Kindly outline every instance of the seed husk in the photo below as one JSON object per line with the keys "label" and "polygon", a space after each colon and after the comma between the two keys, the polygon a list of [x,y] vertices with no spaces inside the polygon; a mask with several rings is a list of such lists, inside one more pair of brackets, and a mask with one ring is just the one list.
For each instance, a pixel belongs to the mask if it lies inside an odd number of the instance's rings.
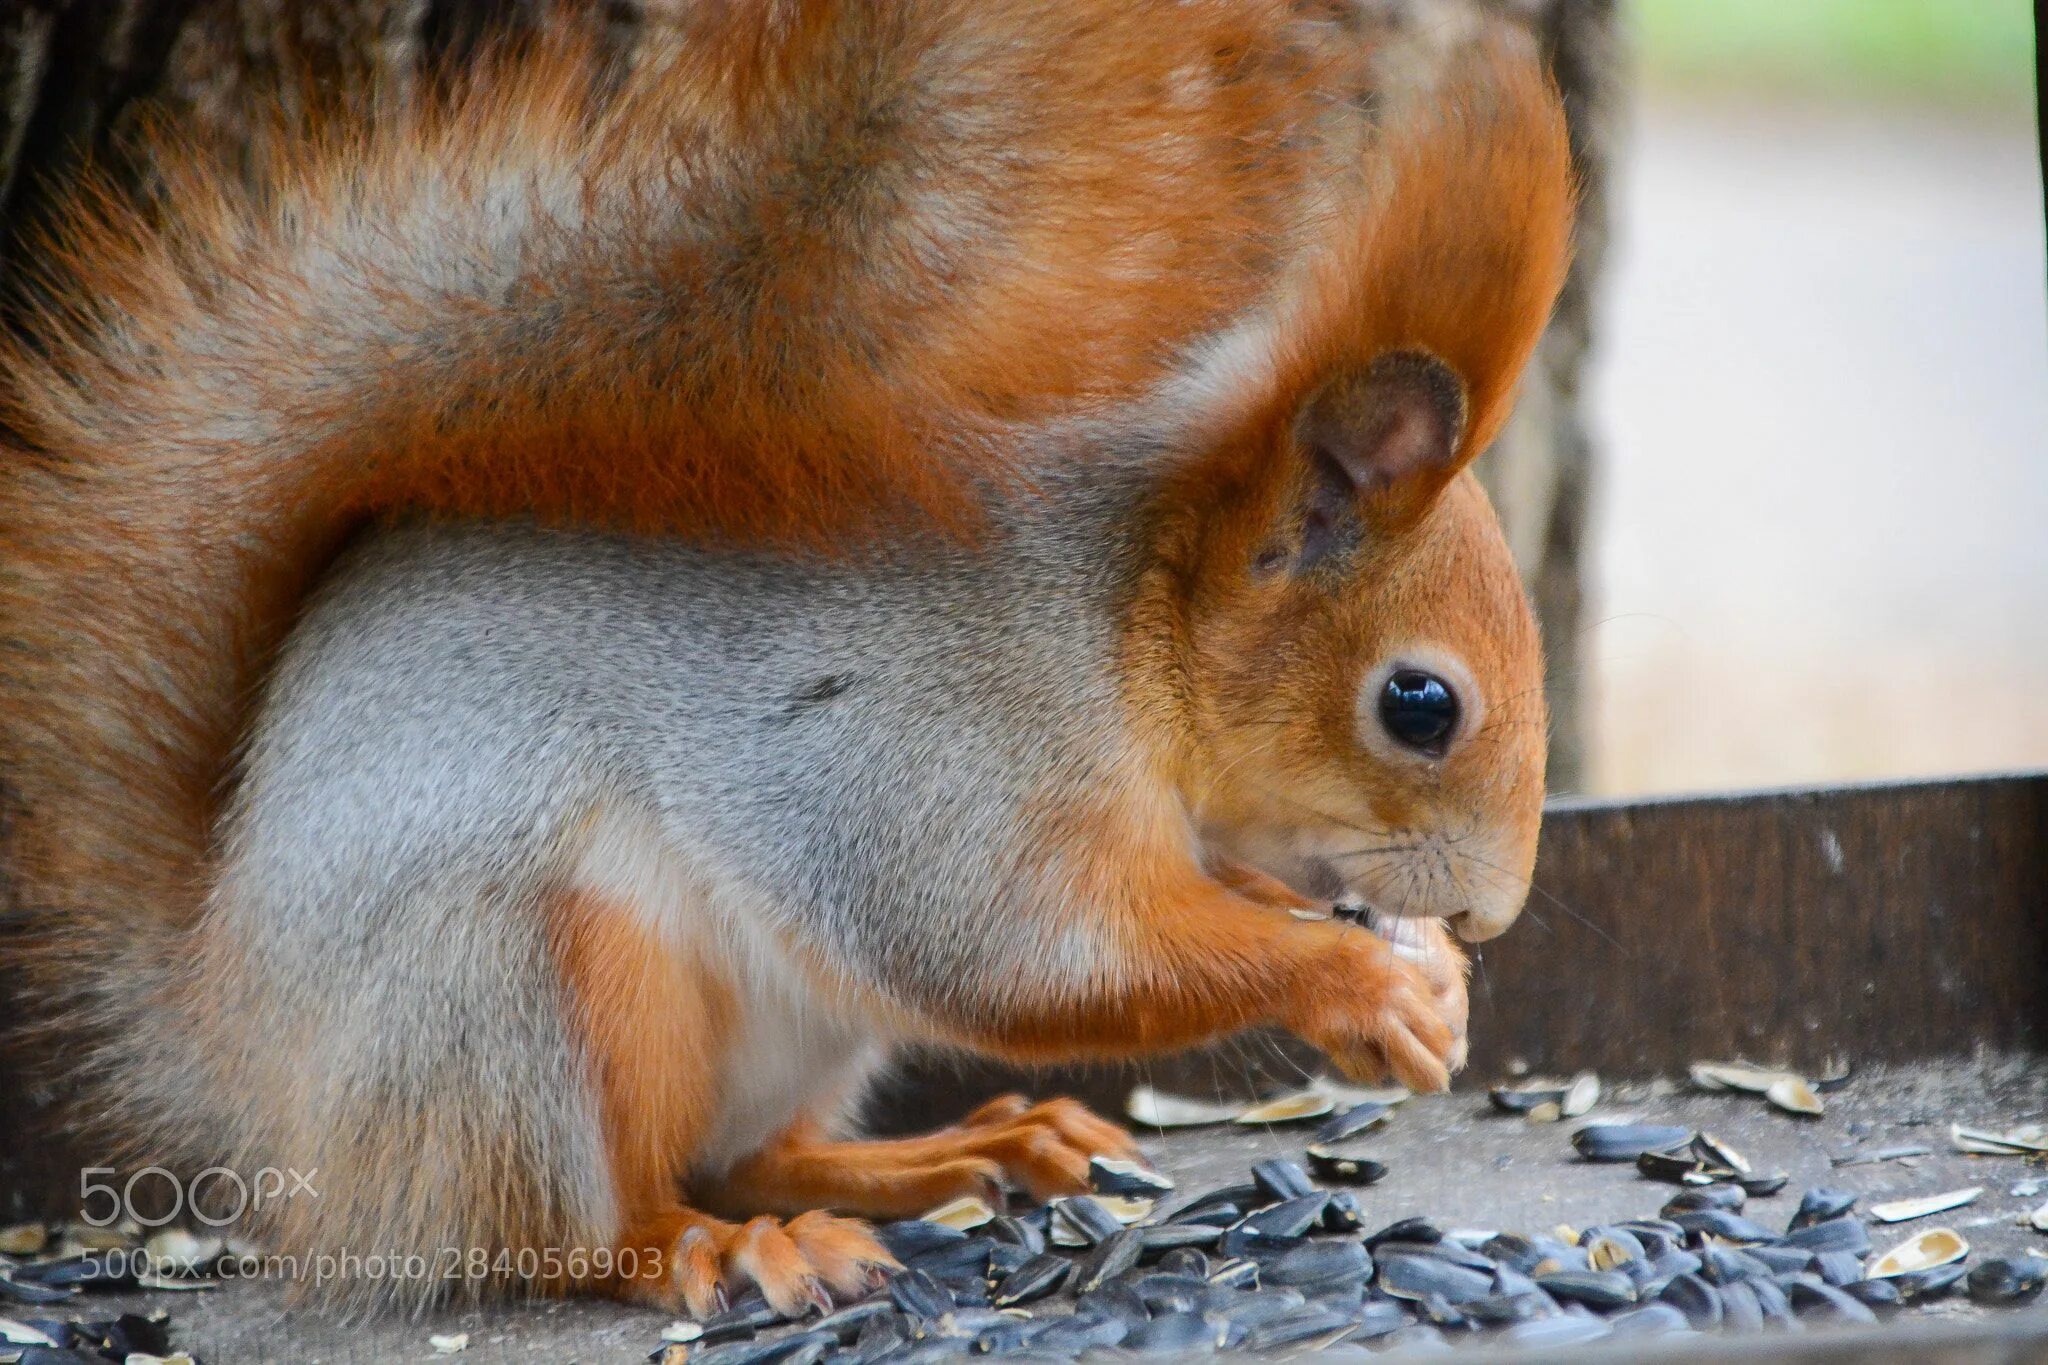
{"label": "seed husk", "polygon": [[1930,1155],[1931,1149],[1923,1145],[1906,1144],[1877,1149],[1839,1154],[1830,1157],[1830,1164],[1836,1168],[1898,1160],[1902,1160]]}
{"label": "seed husk", "polygon": [[1166,1128],[1214,1125],[1233,1121],[1244,1109],[1243,1104],[1198,1099],[1173,1095],[1142,1085],[1130,1091],[1125,1104],[1126,1116],[1134,1122],[1151,1127]]}
{"label": "seed husk", "polygon": [[1696,1088],[1711,1091],[1737,1091],[1754,1094],[1766,1094],[1773,1084],[1785,1079],[1801,1079],[1794,1074],[1778,1069],[1757,1067],[1749,1063],[1738,1062],[1696,1062],[1689,1068],[1688,1076]]}
{"label": "seed husk", "polygon": [[1559,1102],[1560,1113],[1562,1118],[1573,1118],[1581,1116],[1596,1106],[1602,1094],[1602,1087],[1598,1075],[1591,1071],[1582,1071],[1575,1076]]}
{"label": "seed husk", "polygon": [[1983,1192],[1983,1187],[1979,1186],[1909,1199],[1889,1202],[1870,1206],[1869,1215],[1882,1223],[1895,1223],[1914,1220],[1968,1205],[1976,1200]]}
{"label": "seed husk", "polygon": [[1711,1170],[1725,1170],[1738,1175],[1748,1174],[1752,1168],[1747,1159],[1739,1152],[1712,1135],[1703,1131],[1694,1134],[1691,1143],[1692,1148],[1703,1164]]}
{"label": "seed husk", "polygon": [[1669,1151],[1688,1142],[1693,1135],[1690,1130],[1673,1126],[1634,1124],[1591,1124],[1580,1128],[1572,1135],[1572,1145],[1588,1161],[1634,1161],[1646,1152]]}
{"label": "seed husk", "polygon": [[1867,1268],[1866,1278],[1882,1279],[1909,1273],[1928,1270],[1958,1262],[1968,1255],[1969,1245],[1957,1232],[1948,1228],[1937,1228],[1921,1232],[1887,1252]]}
{"label": "seed husk", "polygon": [[1766,1090],[1766,1098],[1770,1104],[1784,1112],[1803,1117],[1816,1117],[1824,1114],[1825,1106],[1819,1095],[1803,1077],[1787,1076],[1774,1081]]}
{"label": "seed husk", "polygon": [[1958,1150],[1977,1155],[2015,1155],[2048,1154],[2048,1142],[2036,1128],[2025,1128],[2003,1133],[1952,1124],[1950,1130],[1951,1142]]}
{"label": "seed husk", "polygon": [[922,1215],[921,1221],[966,1232],[984,1226],[996,1216],[996,1212],[986,1201],[974,1196],[965,1196],[942,1205]]}
{"label": "seed husk", "polygon": [[1714,1184],[1713,1178],[1691,1150],[1687,1148],[1676,1151],[1644,1151],[1636,1157],[1637,1170],[1646,1178],[1673,1184],[1683,1184],[1698,1189]]}
{"label": "seed husk", "polygon": [[1526,1115],[1541,1105],[1556,1105],[1561,1109],[1570,1082],[1546,1078],[1528,1078],[1511,1083],[1492,1087],[1488,1093],[1490,1103],[1500,1112],[1516,1115]]}
{"label": "seed husk", "polygon": [[23,1223],[0,1228],[0,1254],[19,1256],[31,1256],[41,1253],[48,1244],[48,1227],[41,1223]]}
{"label": "seed husk", "polygon": [[2024,1217],[2023,1224],[2041,1232],[2048,1232],[2048,1204],[2045,1204]]}
{"label": "seed husk", "polygon": [[1233,1122],[1244,1126],[1274,1125],[1298,1122],[1329,1115],[1335,1107],[1335,1100],[1327,1090],[1309,1089],[1278,1097],[1245,1109],[1234,1117]]}
{"label": "seed husk", "polygon": [[1902,1301],[1909,1303],[1932,1301],[1945,1295],[1964,1279],[1968,1268],[1959,1261],[1921,1271],[1908,1272],[1887,1278],[1898,1286]]}
{"label": "seed husk", "polygon": [[1757,1197],[1771,1197],[1783,1190],[1790,1180],[1789,1172],[1737,1174],[1732,1182],[1743,1189],[1746,1194]]}

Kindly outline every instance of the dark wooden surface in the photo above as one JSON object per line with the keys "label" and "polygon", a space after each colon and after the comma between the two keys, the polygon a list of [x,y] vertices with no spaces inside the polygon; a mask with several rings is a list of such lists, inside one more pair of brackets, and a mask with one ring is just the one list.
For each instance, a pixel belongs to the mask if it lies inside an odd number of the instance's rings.
{"label": "dark wooden surface", "polygon": [[[1473,980],[1473,1060],[1463,1083],[1483,1084],[1517,1060],[1543,1072],[1593,1067],[1610,1076],[1677,1075],[1690,1060],[1736,1056],[1819,1069],[1836,1055],[1864,1064],[1964,1057],[1977,1048],[2048,1050],[2048,775],[2039,774],[1652,801],[1554,803],[1547,813],[1532,898],[1521,923],[1482,949]],[[935,1106],[964,1106],[1002,1086],[1069,1090],[1112,1105],[1140,1068],[1071,1069],[1028,1074],[943,1060],[908,1069],[899,1089],[877,1101],[881,1121],[892,1126],[929,1123]],[[1256,1037],[1146,1065],[1146,1077],[1192,1093],[1274,1088],[1316,1066],[1314,1054],[1283,1039]]]}

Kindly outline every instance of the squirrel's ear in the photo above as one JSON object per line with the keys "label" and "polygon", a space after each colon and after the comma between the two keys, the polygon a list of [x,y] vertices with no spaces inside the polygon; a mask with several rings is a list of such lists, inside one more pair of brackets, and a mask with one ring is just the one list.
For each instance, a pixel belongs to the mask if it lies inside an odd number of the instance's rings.
{"label": "squirrel's ear", "polygon": [[1420,518],[1457,471],[1466,421],[1466,386],[1446,364],[1425,352],[1409,350],[1384,354],[1362,370],[1338,375],[1325,383],[1303,405],[1295,424],[1295,442],[1307,467],[1300,510],[1301,542],[1296,565],[1305,570],[1356,542],[1361,528],[1385,534],[1399,531]]}

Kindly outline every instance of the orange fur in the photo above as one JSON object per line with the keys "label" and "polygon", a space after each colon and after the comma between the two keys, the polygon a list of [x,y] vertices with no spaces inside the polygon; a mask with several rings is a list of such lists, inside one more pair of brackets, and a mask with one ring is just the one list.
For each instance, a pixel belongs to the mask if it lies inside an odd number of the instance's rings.
{"label": "orange fur", "polygon": [[[450,101],[377,125],[280,132],[252,190],[160,134],[161,213],[88,183],[39,257],[24,335],[0,348],[0,545],[1,695],[0,766],[21,808],[5,850],[24,903],[57,923],[189,924],[204,890],[213,824],[247,703],[293,614],[343,539],[382,512],[517,515],[837,554],[887,541],[909,519],[972,535],[981,498],[1030,482],[1029,445],[1009,439],[1013,425],[1126,397],[1164,374],[1177,349],[1256,300],[1292,231],[1347,69],[1284,0],[1206,0],[1159,14],[1118,0],[932,0],[909,6],[806,0],[693,10],[672,59],[647,62],[614,91],[580,52],[540,50],[490,65]],[[522,214],[535,220],[511,266],[465,293],[465,270],[506,256],[491,234]]]}

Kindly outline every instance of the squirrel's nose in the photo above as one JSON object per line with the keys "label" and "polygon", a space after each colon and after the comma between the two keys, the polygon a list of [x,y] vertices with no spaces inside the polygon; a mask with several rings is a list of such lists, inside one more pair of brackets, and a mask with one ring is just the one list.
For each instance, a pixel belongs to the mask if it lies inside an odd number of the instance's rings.
{"label": "squirrel's nose", "polygon": [[1521,898],[1513,901],[1469,909],[1450,918],[1448,923],[1462,941],[1477,943],[1496,937],[1505,931],[1519,915],[1521,908]]}

